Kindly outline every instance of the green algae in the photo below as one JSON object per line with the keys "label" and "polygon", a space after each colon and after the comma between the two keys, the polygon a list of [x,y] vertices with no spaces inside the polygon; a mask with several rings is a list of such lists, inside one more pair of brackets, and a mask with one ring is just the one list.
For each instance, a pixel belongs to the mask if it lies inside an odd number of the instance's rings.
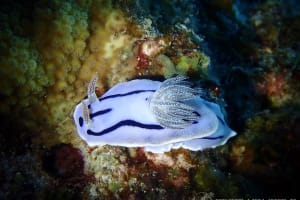
{"label": "green algae", "polygon": [[121,192],[123,187],[123,184],[119,182],[115,182],[113,183],[109,183],[108,186],[108,190],[114,193]]}
{"label": "green algae", "polygon": [[198,74],[203,76],[201,77],[207,77],[207,68],[210,63],[210,58],[204,54],[200,52],[194,52],[192,56],[187,56],[185,55],[180,57],[176,66],[176,70],[178,73],[179,74],[186,75],[189,73]]}

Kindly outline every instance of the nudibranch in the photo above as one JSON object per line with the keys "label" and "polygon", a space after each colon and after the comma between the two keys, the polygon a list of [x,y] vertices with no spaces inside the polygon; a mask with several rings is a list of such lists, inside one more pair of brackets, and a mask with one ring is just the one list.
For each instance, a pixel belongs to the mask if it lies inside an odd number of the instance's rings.
{"label": "nudibranch", "polygon": [[95,90],[97,75],[91,81],[88,87],[87,94],[87,98],[77,105],[74,112],[74,119],[79,136],[90,146],[101,145],[111,145],[129,147],[144,147],[146,151],[150,151],[154,153],[161,153],[182,147],[183,148],[195,151],[217,146],[225,144],[230,138],[236,135],[236,132],[230,129],[225,121],[224,116],[219,105],[208,101],[201,97],[201,89],[193,88],[191,83],[184,76],[178,76],[166,80],[162,82],[144,79],[133,80],[118,84],[110,89],[100,98],[96,96]]}

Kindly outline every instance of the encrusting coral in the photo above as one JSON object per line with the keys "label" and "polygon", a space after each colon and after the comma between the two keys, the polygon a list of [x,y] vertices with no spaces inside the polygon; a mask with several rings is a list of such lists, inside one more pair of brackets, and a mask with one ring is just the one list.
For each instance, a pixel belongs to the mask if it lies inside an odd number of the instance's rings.
{"label": "encrusting coral", "polygon": [[[34,122],[46,123],[51,126],[63,122],[72,111],[74,104],[84,97],[87,84],[93,74],[98,71],[102,81],[109,87],[119,81],[129,73],[134,74],[134,68],[123,67],[125,62],[132,67],[128,57],[133,55],[128,52],[132,49],[126,48],[133,44],[135,36],[139,31],[120,10],[113,8],[112,2],[104,1],[53,1],[49,3],[41,2],[35,6],[32,14],[36,20],[31,23],[26,21],[29,28],[23,28],[21,24],[14,24],[21,27],[12,27],[9,20],[5,18],[16,18],[20,21],[22,16],[15,14],[25,12],[21,7],[17,7],[14,12],[2,16],[5,23],[0,33],[1,43],[1,67],[0,71],[1,85],[1,93],[4,98],[0,108],[2,113],[15,112],[24,112],[28,118],[32,118]],[[127,58],[120,59],[120,56],[127,54]],[[27,124],[34,127],[38,124]],[[35,116],[36,111],[40,114]]]}
{"label": "encrusting coral", "polygon": [[1,46],[1,54],[3,57],[0,62],[2,66],[0,70],[1,80],[1,94],[7,98],[5,102],[9,105],[3,104],[1,106],[1,111],[5,112],[10,110],[10,107],[21,106],[22,108],[27,107],[30,105],[38,103],[39,99],[45,95],[44,87],[48,85],[49,81],[47,77],[45,77],[45,69],[38,67],[39,59],[39,55],[36,49],[34,48],[29,39],[20,37],[16,35],[10,30],[4,30],[0,35],[2,43]]}

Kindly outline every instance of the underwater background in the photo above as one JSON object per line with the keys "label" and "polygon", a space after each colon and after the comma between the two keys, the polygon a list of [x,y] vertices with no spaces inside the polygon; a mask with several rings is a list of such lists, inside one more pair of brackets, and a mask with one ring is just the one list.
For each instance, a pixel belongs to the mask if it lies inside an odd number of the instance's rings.
{"label": "underwater background", "polygon": [[[164,199],[269,198],[296,199],[299,192],[300,144],[300,2],[296,0],[188,0],[68,0],[64,1],[58,0],[2,0],[0,7],[0,192],[0,199]],[[72,117],[74,108],[86,95],[87,85],[97,71],[99,78],[96,92],[99,96],[118,83],[137,78],[158,78],[162,80],[178,74],[187,76],[202,86],[209,98],[225,107],[228,124],[238,134],[223,146],[196,152],[180,149],[161,154],[148,153],[142,148],[129,148],[112,146],[90,147],[78,136]]]}

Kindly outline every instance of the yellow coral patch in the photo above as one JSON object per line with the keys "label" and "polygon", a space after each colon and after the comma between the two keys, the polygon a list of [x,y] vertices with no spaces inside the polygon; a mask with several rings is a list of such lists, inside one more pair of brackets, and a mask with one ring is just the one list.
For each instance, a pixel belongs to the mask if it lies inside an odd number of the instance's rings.
{"label": "yellow coral patch", "polygon": [[[121,52],[127,55],[126,62],[132,57],[132,45],[136,39],[135,37],[139,31],[136,26],[132,23],[122,11],[113,7],[110,1],[95,0],[85,1],[77,0],[75,1],[58,1],[42,2],[34,7],[34,21],[25,29],[32,30],[29,35],[24,34],[24,28],[16,22],[21,19],[15,19],[15,25],[8,20],[3,20],[8,30],[0,30],[0,38],[3,42],[0,47],[1,54],[6,58],[1,60],[0,76],[1,82],[1,92],[4,96],[4,106],[0,106],[0,111],[6,112],[12,108],[17,111],[26,109],[28,117],[37,121],[29,124],[36,128],[40,122],[44,124],[44,128],[55,126],[70,117],[70,112],[79,101],[86,96],[87,85],[92,76],[97,72],[99,73],[99,85],[103,84],[103,80],[107,80],[104,84],[108,86],[124,80],[127,75],[135,71],[134,66],[122,68],[124,60],[120,59]],[[70,119],[65,125],[65,129],[57,129],[62,135],[73,127],[73,123]],[[15,18],[8,14],[5,18]],[[16,31],[21,29],[22,35]],[[18,11],[22,13],[21,6]],[[74,141],[77,137],[75,131]],[[65,140],[61,136],[59,140]],[[48,130],[42,132],[47,134]],[[13,26],[17,28],[9,29]],[[46,137],[41,135],[41,139]],[[47,145],[47,141],[42,141]]]}

